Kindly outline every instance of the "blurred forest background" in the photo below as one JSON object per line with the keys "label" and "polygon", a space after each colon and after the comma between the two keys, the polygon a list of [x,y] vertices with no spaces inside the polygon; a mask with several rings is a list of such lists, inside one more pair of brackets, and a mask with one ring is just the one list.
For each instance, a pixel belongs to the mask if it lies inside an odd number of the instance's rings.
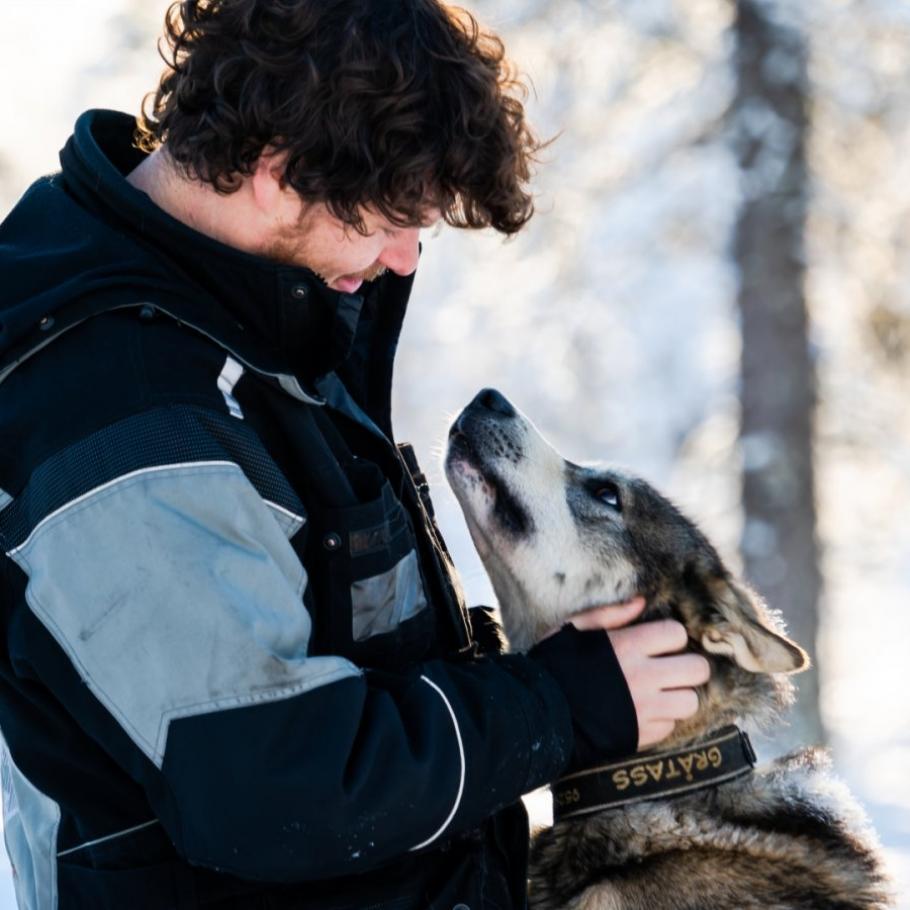
{"label": "blurred forest background", "polygon": [[[791,634],[813,654],[815,670],[798,678],[802,694],[790,725],[759,744],[766,758],[801,741],[829,744],[837,770],[866,805],[905,896],[910,890],[910,704],[906,669],[910,639],[910,15],[905,0],[473,0],[470,9],[503,36],[513,59],[534,85],[528,107],[541,135],[558,137],[546,152],[536,180],[538,216],[514,241],[447,230],[427,238],[398,362],[396,412],[398,437],[414,442],[431,480],[442,524],[473,604],[493,597],[438,464],[448,419],[482,386],[495,386],[512,398],[569,458],[620,462],[652,480],[707,529],[724,555],[785,615]],[[158,0],[94,0],[78,3],[6,0],[0,10],[0,60],[6,90],[0,97],[0,214],[5,214],[33,178],[50,171],[78,113],[91,106],[134,111],[162,68],[154,50],[166,3]],[[0,908],[14,907],[6,870]],[[531,803],[545,817],[544,800]]]}

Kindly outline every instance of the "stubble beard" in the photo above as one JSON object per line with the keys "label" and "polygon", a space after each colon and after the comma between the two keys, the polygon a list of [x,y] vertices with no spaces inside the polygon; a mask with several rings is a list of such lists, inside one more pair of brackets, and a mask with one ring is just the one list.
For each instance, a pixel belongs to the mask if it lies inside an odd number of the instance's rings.
{"label": "stubble beard", "polygon": [[373,281],[385,275],[388,270],[386,266],[376,263],[375,265],[354,276],[366,282]]}
{"label": "stubble beard", "polygon": [[299,268],[306,268],[319,277],[329,287],[330,281],[342,278],[352,278],[367,282],[373,281],[381,277],[388,271],[387,267],[377,262],[368,268],[359,272],[337,275],[327,275],[323,267],[313,259],[307,242],[303,239],[277,238],[261,252],[264,257],[283,265]]}

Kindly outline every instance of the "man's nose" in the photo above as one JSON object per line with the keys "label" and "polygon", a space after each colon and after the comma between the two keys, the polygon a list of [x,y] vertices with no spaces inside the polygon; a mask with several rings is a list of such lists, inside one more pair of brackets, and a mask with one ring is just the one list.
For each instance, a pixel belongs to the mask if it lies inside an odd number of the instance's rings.
{"label": "man's nose", "polygon": [[379,259],[380,263],[397,274],[404,276],[412,274],[417,268],[419,253],[419,239],[420,229],[416,227],[403,229],[395,237],[384,249]]}

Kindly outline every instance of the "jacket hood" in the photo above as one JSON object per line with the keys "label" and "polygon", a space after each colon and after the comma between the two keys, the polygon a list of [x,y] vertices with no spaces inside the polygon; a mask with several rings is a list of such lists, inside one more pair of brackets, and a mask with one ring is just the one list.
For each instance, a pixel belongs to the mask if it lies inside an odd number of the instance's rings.
{"label": "jacket hood", "polygon": [[[221,340],[234,335],[251,356],[267,366],[313,377],[338,367],[357,348],[360,362],[372,359],[376,345],[394,352],[412,280],[388,273],[355,296],[330,289],[311,270],[283,265],[233,248],[201,234],[166,213],[124,179],[145,157],[132,143],[135,119],[114,111],[90,111],[80,117],[61,154],[61,172],[36,181],[0,226],[0,370],[62,329],[104,309],[147,302],[163,304],[178,318],[184,318]],[[363,309],[374,309],[380,291],[394,302],[359,326]]]}
{"label": "jacket hood", "polygon": [[[139,273],[145,282],[149,277],[147,266],[133,250],[130,241],[95,219],[75,202],[65,190],[61,174],[56,174],[39,180],[31,186],[18,204],[0,226],[0,358],[32,334],[36,327],[51,325],[55,315],[61,308],[87,295],[109,293],[117,288],[126,289]],[[166,284],[166,275],[155,276]]]}

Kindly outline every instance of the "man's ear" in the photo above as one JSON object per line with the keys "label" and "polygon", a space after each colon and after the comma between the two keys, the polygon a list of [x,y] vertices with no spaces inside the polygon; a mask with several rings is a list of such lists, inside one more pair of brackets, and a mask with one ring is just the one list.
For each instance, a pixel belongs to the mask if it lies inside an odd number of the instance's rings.
{"label": "man's ear", "polygon": [[794,673],[807,669],[811,663],[807,653],[795,643],[767,625],[763,615],[765,611],[757,595],[729,578],[715,580],[710,586],[711,601],[720,617],[708,623],[701,637],[701,644],[707,652],[729,656],[743,669],[756,673]]}
{"label": "man's ear", "polygon": [[284,176],[288,155],[287,151],[277,151],[271,146],[265,146],[259,156],[250,178],[250,183],[255,203],[263,212],[272,213],[278,211],[286,186]]}

